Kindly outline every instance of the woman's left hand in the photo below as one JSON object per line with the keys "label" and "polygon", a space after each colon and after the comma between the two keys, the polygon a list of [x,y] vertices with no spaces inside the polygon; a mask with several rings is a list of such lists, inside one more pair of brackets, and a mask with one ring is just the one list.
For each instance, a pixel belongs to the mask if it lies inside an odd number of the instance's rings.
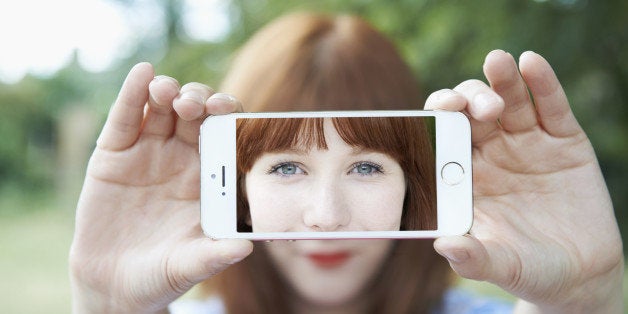
{"label": "woman's left hand", "polygon": [[515,308],[522,312],[581,313],[622,313],[623,249],[611,200],[591,144],[573,115],[561,86],[549,64],[538,54],[527,52],[520,56],[519,66],[510,54],[498,50],[488,53],[483,70],[491,86],[477,80],[465,81],[453,89],[435,92],[427,100],[425,108],[464,111],[471,119],[473,152],[474,222],[468,235],[438,238],[435,242],[435,249],[449,260],[451,267],[463,277],[491,282],[522,299]]}

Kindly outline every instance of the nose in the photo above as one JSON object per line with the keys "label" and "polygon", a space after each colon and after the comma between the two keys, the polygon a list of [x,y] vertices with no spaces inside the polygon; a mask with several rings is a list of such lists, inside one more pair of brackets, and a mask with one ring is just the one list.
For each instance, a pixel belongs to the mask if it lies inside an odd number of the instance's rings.
{"label": "nose", "polygon": [[321,180],[314,184],[311,193],[310,201],[303,214],[303,221],[307,228],[312,231],[341,231],[348,225],[351,219],[351,214],[347,204],[346,200],[343,196],[342,188],[338,182],[333,180]]}

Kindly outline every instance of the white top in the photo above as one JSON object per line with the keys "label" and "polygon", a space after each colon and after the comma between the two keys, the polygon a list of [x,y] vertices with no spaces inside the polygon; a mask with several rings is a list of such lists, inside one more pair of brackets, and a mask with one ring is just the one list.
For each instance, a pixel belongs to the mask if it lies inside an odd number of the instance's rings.
{"label": "white top", "polygon": [[[513,308],[513,304],[497,299],[480,296],[458,289],[451,289],[445,293],[441,309],[433,309],[432,314],[501,314],[512,313]],[[224,314],[226,311],[222,302],[218,297],[212,297],[206,300],[183,299],[170,304],[169,309],[170,313],[175,314]]]}

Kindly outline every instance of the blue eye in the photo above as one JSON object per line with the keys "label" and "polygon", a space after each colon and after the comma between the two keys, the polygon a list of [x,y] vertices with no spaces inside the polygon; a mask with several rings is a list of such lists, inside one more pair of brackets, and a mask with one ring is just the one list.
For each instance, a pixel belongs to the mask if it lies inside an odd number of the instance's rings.
{"label": "blue eye", "polygon": [[268,173],[270,174],[274,173],[279,175],[286,176],[298,174],[303,174],[304,172],[301,168],[294,163],[290,162],[286,162],[288,163],[282,163],[272,167]]}
{"label": "blue eye", "polygon": [[382,173],[382,167],[378,165],[372,163],[366,162],[359,162],[355,164],[354,164],[352,169],[350,172],[352,173],[356,173],[360,175],[372,175],[376,173]]}
{"label": "blue eye", "polygon": [[294,174],[296,173],[298,168],[296,165],[292,164],[286,164],[281,166],[276,170],[282,173],[283,174],[287,175],[290,174]]}

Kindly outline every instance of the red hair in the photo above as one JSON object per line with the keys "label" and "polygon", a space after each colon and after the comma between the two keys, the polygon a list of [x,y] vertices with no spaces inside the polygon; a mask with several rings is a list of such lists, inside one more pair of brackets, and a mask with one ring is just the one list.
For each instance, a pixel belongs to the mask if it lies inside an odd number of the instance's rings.
{"label": "red hair", "polygon": [[[407,184],[400,230],[435,230],[437,226],[435,180],[433,147],[429,140],[429,135],[422,118],[399,117],[371,117],[369,118],[332,118],[332,123],[342,139],[349,145],[387,154],[397,161],[404,172]],[[287,150],[296,146],[327,149],[323,129],[323,118],[271,119],[257,118],[255,119],[238,119],[236,144],[237,149],[238,203],[238,231],[243,232],[250,232],[251,228],[246,222],[249,212],[249,208],[244,187],[245,177],[256,161],[263,153]]]}
{"label": "red hair", "polygon": [[[279,18],[255,34],[240,51],[220,90],[235,95],[244,105],[245,111],[347,110],[420,109],[423,103],[417,81],[390,41],[363,20],[356,17],[298,13]],[[438,305],[452,278],[448,263],[435,253],[430,240],[397,240],[383,267],[365,289],[362,298],[371,313],[428,313]],[[248,258],[232,266],[205,283],[206,293],[218,293],[229,313],[290,313],[294,292],[272,263],[263,243],[255,243],[255,250]]]}

